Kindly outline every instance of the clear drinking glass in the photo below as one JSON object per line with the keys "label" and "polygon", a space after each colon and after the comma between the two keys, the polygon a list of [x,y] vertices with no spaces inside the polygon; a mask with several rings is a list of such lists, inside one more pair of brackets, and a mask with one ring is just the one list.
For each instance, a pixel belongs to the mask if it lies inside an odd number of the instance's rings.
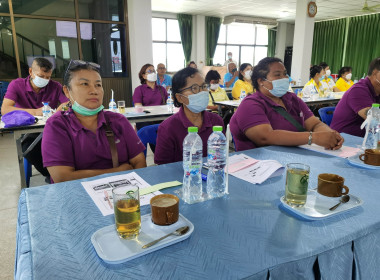
{"label": "clear drinking glass", "polygon": [[125,112],[125,102],[126,101],[122,100],[117,102],[118,108],[119,113],[124,114]]}
{"label": "clear drinking glass", "polygon": [[301,207],[305,205],[307,197],[308,185],[310,170],[310,166],[300,163],[290,163],[286,165],[286,182],[285,199],[288,204],[293,207]]}

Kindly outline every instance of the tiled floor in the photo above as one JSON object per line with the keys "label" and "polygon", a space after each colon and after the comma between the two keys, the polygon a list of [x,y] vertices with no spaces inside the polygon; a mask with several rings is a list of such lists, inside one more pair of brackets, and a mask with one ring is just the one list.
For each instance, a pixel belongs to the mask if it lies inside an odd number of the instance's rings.
{"label": "tiled floor", "polygon": [[[5,134],[2,136],[0,135],[0,213],[0,279],[13,279],[14,271],[14,261],[16,242],[17,205],[20,192],[20,181],[15,142],[12,134]],[[33,175],[30,182],[30,187],[45,185],[44,177],[35,170],[33,168]],[[148,148],[147,165],[153,165],[153,153]]]}

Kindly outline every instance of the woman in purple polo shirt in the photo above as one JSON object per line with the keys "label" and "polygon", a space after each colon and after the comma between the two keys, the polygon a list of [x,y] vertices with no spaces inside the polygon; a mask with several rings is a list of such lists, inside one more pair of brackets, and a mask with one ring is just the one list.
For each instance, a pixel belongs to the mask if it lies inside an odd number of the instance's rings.
{"label": "woman in purple polo shirt", "polygon": [[165,105],[168,96],[167,92],[165,88],[161,86],[156,84],[157,79],[157,75],[153,65],[149,64],[145,64],[141,69],[139,73],[139,77],[141,85],[136,88],[133,95],[133,101],[135,105],[150,106],[161,105]]}
{"label": "woman in purple polo shirt", "polygon": [[[329,149],[339,149],[342,145],[344,140],[339,133],[331,129],[317,118],[313,114],[304,102],[293,93],[287,91],[289,87],[289,80],[286,74],[286,70],[281,60],[277,58],[268,57],[261,60],[253,69],[252,78],[253,87],[257,89],[256,93],[246,97],[242,102],[230,121],[231,132],[234,138],[236,148],[238,151],[250,149],[261,146],[272,145],[295,146],[314,143]],[[290,116],[293,120],[289,121],[284,115]]]}
{"label": "woman in purple polo shirt", "polygon": [[[48,170],[54,182],[59,182],[90,177],[106,173],[118,172],[147,166],[143,152],[145,148],[131,125],[123,115],[103,110],[103,97],[104,93],[98,64],[72,60],[67,68],[64,78],[64,93],[70,100],[72,106],[67,112],[58,112],[49,118],[44,129],[42,141],[42,153],[44,165]],[[106,133],[107,127],[114,133],[113,139],[108,139]],[[113,157],[111,146],[115,147]],[[114,141],[115,145],[110,145],[110,141]],[[115,158],[115,164],[112,163]]]}
{"label": "woman in purple polo shirt", "polygon": [[202,140],[203,144],[203,156],[207,156],[207,141],[212,131],[213,126],[223,126],[223,121],[221,117],[213,113],[205,111],[207,107],[209,100],[208,86],[197,69],[188,67],[179,71],[173,76],[172,83],[173,100],[176,107],[180,107],[179,112],[170,117],[159,125],[154,160],[156,164],[161,164],[182,161],[183,151],[183,141],[187,134],[188,127],[193,126],[198,126],[198,133]]}

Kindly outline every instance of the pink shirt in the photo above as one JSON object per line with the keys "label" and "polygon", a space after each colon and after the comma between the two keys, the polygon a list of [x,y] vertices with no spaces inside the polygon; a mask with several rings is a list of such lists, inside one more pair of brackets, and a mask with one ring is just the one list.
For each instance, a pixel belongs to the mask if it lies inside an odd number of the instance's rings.
{"label": "pink shirt", "polygon": [[361,124],[364,122],[364,119],[358,115],[359,111],[367,107],[371,107],[373,103],[380,103],[380,96],[377,96],[375,92],[372,84],[368,77],[361,80],[355,84],[349,89],[347,91],[337,105],[333,115],[333,118],[330,127],[338,131],[361,137],[364,137],[365,133],[365,129],[360,129]]}
{"label": "pink shirt", "polygon": [[105,113],[108,117],[110,126],[115,135],[115,141],[117,149],[119,162],[121,164],[128,162],[146,149],[138,137],[135,131],[129,122],[123,115],[107,111],[107,112],[102,111],[98,113],[98,126],[96,134],[85,128],[84,128],[74,113],[71,109],[66,112],[58,112],[49,118],[44,129],[42,141],[42,149],[43,163],[45,167],[54,166],[70,166],[75,168],[75,170],[96,169],[106,169],[113,168],[111,152],[105,132]]}
{"label": "pink shirt", "polygon": [[19,78],[12,81],[9,85],[6,93],[4,98],[6,98],[14,101],[17,108],[31,109],[35,109],[39,108],[43,106],[42,102],[49,102],[49,106],[53,109],[55,109],[62,103],[69,101],[67,97],[63,93],[61,84],[55,81],[51,80],[49,82],[44,88],[41,88],[38,94],[34,92],[30,82],[30,75],[26,78]]}
{"label": "pink shirt", "polygon": [[[179,112],[170,117],[160,124],[158,131],[154,158],[155,164],[163,164],[182,161],[183,157],[183,141],[188,133],[187,128],[194,125],[187,118],[182,107]],[[205,111],[203,113],[203,121],[202,126],[198,132],[198,133],[202,140],[203,144],[203,157],[207,156],[207,141],[209,136],[211,135],[213,126],[225,126],[222,119],[219,115]]]}
{"label": "pink shirt", "polygon": [[[274,130],[298,131],[294,126],[281,115],[273,109],[273,106],[280,106],[259,91],[256,92],[246,97],[242,102],[233,116],[230,121],[230,129],[234,139],[236,150],[239,151],[256,148],[256,145],[245,135],[245,131],[250,128],[262,124],[270,124]],[[288,92],[281,98],[289,114],[304,127],[304,121],[313,116],[313,114],[305,103],[293,93]]]}
{"label": "pink shirt", "polygon": [[[140,103],[144,106],[164,105],[168,97],[168,96],[167,92],[165,88],[159,85],[155,85],[154,90],[147,85],[146,84],[142,84],[135,89],[133,96],[133,100],[134,104],[139,103]],[[163,97],[165,101],[164,103],[163,101]]]}

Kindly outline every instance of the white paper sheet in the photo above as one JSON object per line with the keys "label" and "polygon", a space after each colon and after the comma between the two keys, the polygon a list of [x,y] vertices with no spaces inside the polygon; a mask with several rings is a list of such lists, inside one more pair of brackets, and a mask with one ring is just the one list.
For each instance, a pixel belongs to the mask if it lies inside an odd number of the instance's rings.
{"label": "white paper sheet", "polygon": [[346,146],[343,145],[339,150],[327,150],[323,147],[315,144],[307,145],[308,144],[304,145],[301,145],[298,147],[303,148],[309,150],[338,157],[345,158],[353,156],[357,154],[360,150],[361,149],[357,148]]}
{"label": "white paper sheet", "polygon": [[[260,184],[269,178],[279,176],[283,173],[284,167],[278,162],[274,160],[262,160],[253,164],[246,167],[246,168],[242,169],[230,174],[231,175],[254,184]],[[229,166],[237,163],[241,161],[254,160],[255,159],[244,154],[235,155],[230,157]]]}
{"label": "white paper sheet", "polygon": [[[133,171],[132,173],[120,175],[113,176],[91,181],[83,182],[81,183],[89,195],[103,215],[104,216],[110,215],[114,213],[113,206],[112,193],[112,189],[118,186],[129,185],[136,185],[141,189],[146,188],[151,186]],[[161,194],[161,192],[157,191],[152,193],[140,196],[140,206],[147,205],[150,203],[150,199],[156,195]]]}

